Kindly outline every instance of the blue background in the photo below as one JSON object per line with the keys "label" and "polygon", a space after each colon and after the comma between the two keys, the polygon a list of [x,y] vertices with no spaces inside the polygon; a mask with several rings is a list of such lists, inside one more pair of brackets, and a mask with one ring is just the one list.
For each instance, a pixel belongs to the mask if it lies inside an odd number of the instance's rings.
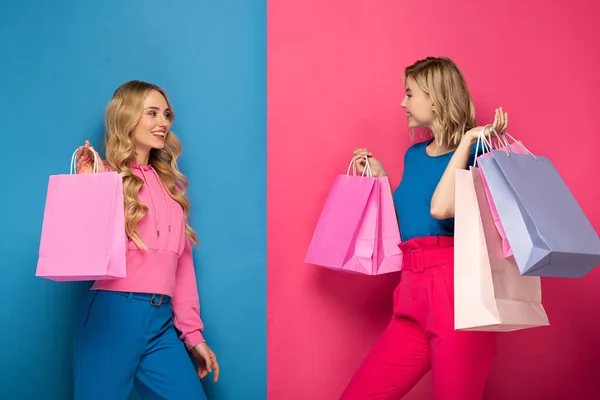
{"label": "blue background", "polygon": [[4,144],[1,148],[3,167],[0,245],[0,293],[3,299],[0,309],[0,399],[72,399],[71,342],[75,311],[90,283],[58,283],[34,277],[48,176],[68,172],[71,153],[88,138],[97,149],[102,147],[104,109],[114,90],[128,79],[147,80],[166,89],[177,117],[173,128],[184,144],[179,166],[189,179],[193,223],[202,245],[194,251],[206,338],[219,358],[222,372],[219,384],[203,383],[210,399],[266,399],[266,1],[137,1],[80,2],[76,1],[1,1],[0,6],[0,105]]}

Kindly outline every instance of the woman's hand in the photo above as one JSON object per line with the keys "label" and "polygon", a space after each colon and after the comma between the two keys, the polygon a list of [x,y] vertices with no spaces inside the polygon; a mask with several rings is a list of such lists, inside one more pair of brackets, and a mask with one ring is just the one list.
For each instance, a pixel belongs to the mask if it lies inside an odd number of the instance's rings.
{"label": "woman's hand", "polygon": [[90,144],[88,140],[86,140],[84,146],[80,146],[76,158],[77,161],[76,166],[76,173],[79,174],[94,173],[94,153],[97,158],[98,164],[98,172],[104,172],[104,165],[99,155],[93,148]]}
{"label": "woman's hand", "polygon": [[214,382],[218,382],[219,372],[220,369],[215,355],[213,351],[209,347],[206,343],[200,343],[193,347],[191,351],[193,356],[197,360],[198,364],[198,368],[197,370],[198,376],[201,380],[214,370]]}
{"label": "woman's hand", "polygon": [[[508,124],[508,114],[500,107],[495,110],[495,117],[492,126],[496,133],[496,134],[500,135],[506,131]],[[482,131],[485,127],[483,126],[479,126],[470,130],[465,134],[472,142],[476,142]],[[488,137],[490,137],[492,133],[492,129],[486,129],[485,134]]]}
{"label": "woman's hand", "polygon": [[376,159],[372,157],[371,153],[365,148],[358,148],[354,150],[354,155],[352,160],[357,169],[357,172],[362,175],[366,167],[366,158],[368,157],[370,169],[373,177],[382,177],[387,176],[387,173],[380,162]]}

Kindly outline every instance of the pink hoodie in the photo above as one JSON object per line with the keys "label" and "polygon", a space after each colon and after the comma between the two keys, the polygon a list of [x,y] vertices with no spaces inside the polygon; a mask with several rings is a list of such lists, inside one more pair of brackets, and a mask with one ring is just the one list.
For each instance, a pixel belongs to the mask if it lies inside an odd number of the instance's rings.
{"label": "pink hoodie", "polygon": [[180,337],[188,349],[204,341],[202,334],[204,327],[200,317],[200,306],[192,254],[192,244],[185,234],[185,222],[182,208],[163,187],[157,174],[152,167],[133,163],[132,168],[133,172],[145,181],[139,192],[139,200],[149,207],[148,213],[138,223],[139,231],[148,250],[140,250],[133,241],[129,240],[127,246],[127,276],[123,279],[96,281],[91,289],[159,294],[171,296],[175,327],[182,332]]}

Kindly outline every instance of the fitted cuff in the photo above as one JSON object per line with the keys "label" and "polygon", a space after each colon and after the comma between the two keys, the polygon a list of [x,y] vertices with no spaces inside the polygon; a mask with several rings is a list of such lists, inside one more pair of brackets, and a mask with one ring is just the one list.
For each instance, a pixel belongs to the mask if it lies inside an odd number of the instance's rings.
{"label": "fitted cuff", "polygon": [[184,337],[183,341],[187,349],[189,350],[191,349],[198,344],[206,342],[201,332],[199,331],[193,331],[195,332],[191,332]]}

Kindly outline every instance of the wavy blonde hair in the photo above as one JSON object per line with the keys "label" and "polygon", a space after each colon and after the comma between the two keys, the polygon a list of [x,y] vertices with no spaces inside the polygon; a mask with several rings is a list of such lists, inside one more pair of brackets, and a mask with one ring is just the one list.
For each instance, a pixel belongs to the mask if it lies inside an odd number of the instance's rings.
{"label": "wavy blonde hair", "polygon": [[428,57],[407,67],[404,74],[404,86],[408,77],[414,79],[419,86],[433,101],[435,114],[432,129],[433,136],[444,146],[450,149],[455,149],[459,144],[465,132],[476,126],[474,105],[465,79],[461,71],[453,61],[445,57]]}
{"label": "wavy blonde hair", "polygon": [[[105,136],[106,160],[111,168],[122,174],[125,211],[125,227],[127,236],[136,243],[139,248],[146,249],[138,228],[138,222],[148,213],[148,207],[139,200],[138,193],[144,182],[143,179],[134,174],[129,165],[135,160],[134,141],[132,135],[134,130],[142,116],[145,96],[150,90],[155,90],[162,94],[170,108],[171,106],[165,91],[154,84],[133,80],[121,85],[114,93],[106,109],[105,120]],[[182,148],[181,143],[171,130],[165,136],[165,147],[160,150],[154,149],[150,151],[149,163],[155,170],[164,187],[173,199],[181,205],[186,219],[186,235],[195,245],[199,244],[196,234],[187,221],[189,213],[190,204],[185,194],[188,186],[188,181],[185,175],[180,172],[177,165],[177,160]],[[174,114],[171,108],[170,122],[174,121]]]}

